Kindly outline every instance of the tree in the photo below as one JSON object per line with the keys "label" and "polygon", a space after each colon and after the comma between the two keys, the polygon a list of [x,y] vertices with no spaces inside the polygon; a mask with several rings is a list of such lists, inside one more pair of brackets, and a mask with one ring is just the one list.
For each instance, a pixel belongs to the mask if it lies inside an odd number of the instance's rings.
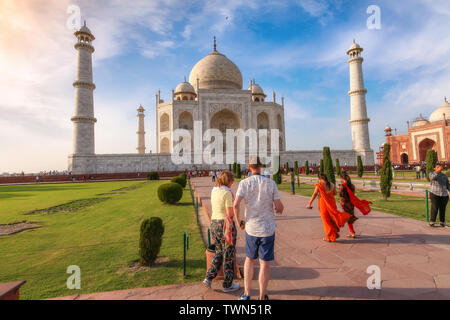
{"label": "tree", "polygon": [[230,162],[229,167],[229,171],[232,172],[232,165]]}
{"label": "tree", "polygon": [[323,172],[327,177],[329,182],[332,182],[334,185],[336,182],[332,160],[331,156],[331,152],[329,147],[324,147],[323,150]]}
{"label": "tree", "polygon": [[437,158],[437,152],[432,149],[431,149],[427,151],[426,158],[426,167],[427,179],[429,182],[429,174],[434,171],[434,166],[435,168],[438,159]]}
{"label": "tree", "polygon": [[233,164],[232,172],[235,174],[236,174],[236,171],[237,165],[235,161]]}
{"label": "tree", "polygon": [[321,174],[324,173],[324,162],[322,158],[320,161],[319,173]]}
{"label": "tree", "polygon": [[273,174],[273,179],[277,184],[281,184],[282,182],[282,177],[280,165],[280,156],[277,156],[277,159],[273,159],[275,160],[274,166],[278,167],[278,168],[277,172]]}
{"label": "tree", "polygon": [[357,159],[357,173],[358,177],[362,177],[363,175],[364,169],[362,160],[361,156],[358,156]]}
{"label": "tree", "polygon": [[384,200],[387,200],[388,197],[390,197],[390,192],[392,185],[392,170],[390,158],[390,144],[385,144],[383,150],[383,162],[382,167],[380,171],[380,187],[382,195]]}
{"label": "tree", "polygon": [[236,166],[236,171],[235,175],[236,173],[236,178],[240,179],[241,177],[241,170],[240,163],[237,163]]}
{"label": "tree", "polygon": [[308,175],[309,175],[309,163],[308,159],[305,163],[305,174]]}
{"label": "tree", "polygon": [[162,219],[158,217],[152,217],[149,219],[145,219],[142,223],[140,227],[139,251],[140,261],[142,264],[150,266],[153,265],[159,253],[162,242],[162,236],[164,233],[164,225]]}
{"label": "tree", "polygon": [[340,162],[338,158],[336,158],[336,174],[339,175],[341,174],[341,171]]}
{"label": "tree", "polygon": [[287,162],[286,165],[286,173],[289,173],[289,162]]}
{"label": "tree", "polygon": [[298,161],[295,161],[294,164],[294,172],[297,177],[298,187],[300,183],[298,182],[300,182],[299,177],[299,172]]}

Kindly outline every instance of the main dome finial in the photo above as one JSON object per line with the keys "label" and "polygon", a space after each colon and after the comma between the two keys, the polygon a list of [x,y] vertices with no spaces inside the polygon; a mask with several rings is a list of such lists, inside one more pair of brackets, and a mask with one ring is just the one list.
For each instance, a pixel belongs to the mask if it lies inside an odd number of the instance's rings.
{"label": "main dome finial", "polygon": [[217,52],[216,47],[216,38],[214,35],[213,40],[214,44],[213,47],[213,51],[216,52]]}

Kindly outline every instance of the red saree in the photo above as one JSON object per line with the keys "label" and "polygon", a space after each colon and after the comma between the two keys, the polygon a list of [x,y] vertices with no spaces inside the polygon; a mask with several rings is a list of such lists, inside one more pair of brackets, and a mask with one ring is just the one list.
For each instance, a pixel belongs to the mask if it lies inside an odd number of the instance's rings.
{"label": "red saree", "polygon": [[320,195],[319,202],[319,209],[321,216],[323,224],[325,235],[325,240],[333,242],[336,240],[338,232],[345,224],[350,217],[350,214],[343,212],[338,211],[335,198],[334,197],[333,192],[327,192],[325,187],[321,182],[315,185],[319,190]]}
{"label": "red saree", "polygon": [[355,196],[351,189],[344,183],[343,184],[346,188],[349,195],[350,200],[353,205],[360,210],[363,215],[366,215],[370,213],[371,211],[370,204],[372,204],[372,202],[365,200],[361,200]]}

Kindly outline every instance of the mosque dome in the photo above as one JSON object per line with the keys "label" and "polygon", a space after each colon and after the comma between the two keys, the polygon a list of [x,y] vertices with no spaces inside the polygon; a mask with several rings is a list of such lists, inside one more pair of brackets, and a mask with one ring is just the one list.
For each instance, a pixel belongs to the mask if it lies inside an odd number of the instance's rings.
{"label": "mosque dome", "polygon": [[181,82],[176,88],[175,93],[191,93],[195,94],[196,93],[194,88],[189,82],[183,81],[185,82]]}
{"label": "mosque dome", "polygon": [[246,90],[251,90],[253,95],[254,94],[265,95],[263,90],[258,84],[254,83],[252,83],[252,85]]}
{"label": "mosque dome", "polygon": [[425,119],[421,114],[420,117],[415,120],[412,125],[412,127],[415,127],[425,125],[429,123],[429,121]]}
{"label": "mosque dome", "polygon": [[197,78],[198,80],[200,89],[242,89],[242,75],[238,67],[224,55],[216,51],[215,44],[214,45],[214,50],[195,65],[191,71],[189,78],[189,82],[195,87],[197,86]]}
{"label": "mosque dome", "polygon": [[347,54],[348,54],[352,51],[357,49],[361,51],[363,51],[363,50],[360,45],[355,42],[355,40],[353,40],[353,42],[349,49],[348,48]]}
{"label": "mosque dome", "polygon": [[430,116],[430,122],[440,121],[444,120],[444,113],[446,118],[450,118],[450,104],[445,97],[444,102],[444,103],[433,112]]}

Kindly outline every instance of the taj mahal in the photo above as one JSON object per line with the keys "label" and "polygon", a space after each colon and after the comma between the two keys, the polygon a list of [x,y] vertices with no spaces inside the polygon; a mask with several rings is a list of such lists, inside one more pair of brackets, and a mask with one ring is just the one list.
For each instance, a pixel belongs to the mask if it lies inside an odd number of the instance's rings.
{"label": "taj mahal", "polygon": [[[188,77],[173,90],[169,101],[162,101],[160,91],[156,94],[155,108],[157,145],[152,152],[146,152],[144,123],[145,111],[143,106],[137,107],[137,152],[132,154],[95,154],[95,134],[94,95],[95,85],[93,81],[92,60],[94,35],[85,24],[74,34],[78,40],[74,46],[78,54],[76,79],[73,85],[75,89],[75,105],[74,116],[70,119],[73,123],[73,152],[69,156],[68,170],[75,174],[89,174],[192,170],[194,161],[189,164],[174,164],[171,158],[176,141],[174,133],[178,128],[193,132],[196,123],[201,123],[201,130],[216,129],[223,133],[228,129],[243,129],[268,130],[277,129],[279,133],[277,143],[281,163],[288,163],[291,167],[296,160],[302,166],[307,160],[311,163],[319,163],[322,156],[322,150],[300,151],[286,150],[285,100],[282,96],[278,101],[275,91],[269,97],[254,80],[250,80],[247,89],[243,88],[243,77],[237,65],[217,50],[215,38],[212,52],[196,63]],[[365,166],[374,165],[374,153],[370,146],[367,109],[366,104],[366,90],[364,84],[362,66],[363,59],[361,55],[363,49],[354,41],[347,52],[350,72],[350,106],[351,116],[350,123],[352,142],[352,150],[332,150],[332,156],[351,166],[356,164],[357,156],[361,156]],[[229,164],[194,164],[198,167],[206,170],[227,168]],[[270,148],[272,136],[267,135],[267,144]]]}

